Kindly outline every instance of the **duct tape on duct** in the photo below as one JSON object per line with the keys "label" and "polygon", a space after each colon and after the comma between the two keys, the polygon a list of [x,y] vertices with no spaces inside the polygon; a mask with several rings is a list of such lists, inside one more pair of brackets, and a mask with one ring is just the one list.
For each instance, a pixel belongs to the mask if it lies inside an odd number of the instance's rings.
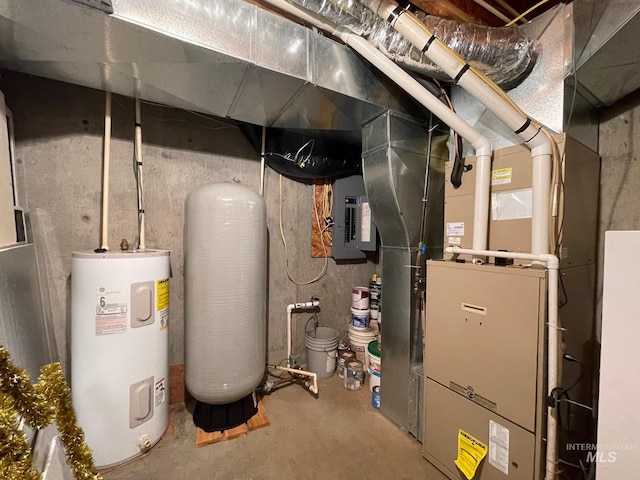
{"label": "duct tape on duct", "polygon": [[[436,37],[464,58],[468,63],[505,89],[516,87],[529,73],[535,65],[537,54],[535,41],[527,37],[519,27],[489,27],[457,22],[428,15],[420,10],[414,13]],[[452,81],[438,67],[429,61],[427,57],[366,6],[369,1],[319,0],[291,0],[295,3],[307,9],[320,14],[366,38],[387,56],[402,66],[424,75],[446,81]]]}

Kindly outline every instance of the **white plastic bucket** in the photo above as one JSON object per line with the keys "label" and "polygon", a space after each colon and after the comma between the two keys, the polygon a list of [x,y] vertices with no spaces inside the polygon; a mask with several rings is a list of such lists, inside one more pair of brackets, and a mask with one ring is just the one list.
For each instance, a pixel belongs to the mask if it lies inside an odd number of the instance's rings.
{"label": "white plastic bucket", "polygon": [[305,341],[307,349],[307,370],[317,374],[318,379],[327,378],[333,375],[336,367],[336,363],[338,342],[338,332],[333,329],[326,327],[317,327],[310,331],[306,332]]}
{"label": "white plastic bucket", "polygon": [[352,309],[361,310],[369,310],[369,298],[370,292],[368,287],[359,286],[357,287],[353,287],[352,292]]}
{"label": "white plastic bucket", "polygon": [[351,323],[354,327],[362,329],[366,329],[369,325],[370,321],[369,320],[369,316],[370,310],[359,310],[352,308],[351,310],[352,314],[352,318]]}
{"label": "white plastic bucket", "polygon": [[361,361],[364,365],[368,366],[369,362],[367,349],[370,342],[376,340],[376,334],[375,330],[369,327],[365,329],[358,329],[350,325],[348,331],[348,336],[351,349],[356,353],[356,358]]}

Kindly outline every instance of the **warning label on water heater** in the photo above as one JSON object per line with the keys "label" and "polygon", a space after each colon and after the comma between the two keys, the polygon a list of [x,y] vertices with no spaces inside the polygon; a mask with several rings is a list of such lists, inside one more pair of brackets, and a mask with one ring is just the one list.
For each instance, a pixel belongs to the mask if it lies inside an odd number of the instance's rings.
{"label": "warning label on water heater", "polygon": [[126,288],[110,288],[100,287],[97,292],[96,301],[95,335],[105,335],[122,334],[126,332],[127,325],[128,301]]}
{"label": "warning label on water heater", "polygon": [[157,309],[160,316],[160,330],[168,329],[169,323],[169,300],[170,296],[169,291],[169,278],[156,281],[156,299]]}
{"label": "warning label on water heater", "polygon": [[154,395],[155,399],[155,405],[156,407],[160,405],[165,402],[166,396],[166,381],[163,376],[161,379],[155,382],[155,391]]}

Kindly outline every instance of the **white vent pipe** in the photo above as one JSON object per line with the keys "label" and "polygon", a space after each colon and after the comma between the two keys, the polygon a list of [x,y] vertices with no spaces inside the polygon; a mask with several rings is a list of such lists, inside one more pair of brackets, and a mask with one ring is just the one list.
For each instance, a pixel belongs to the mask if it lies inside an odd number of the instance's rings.
{"label": "white vent pipe", "polygon": [[440,101],[412,77],[365,39],[321,16],[285,0],[265,0],[278,8],[339,38],[371,63],[441,120],[470,143],[477,153],[473,241],[473,248],[480,250],[487,248],[488,229],[489,192],[491,169],[492,146],[489,140],[483,135],[472,127]]}
{"label": "white vent pipe", "polygon": [[440,41],[411,13],[403,9],[393,0],[363,0],[363,3],[387,21],[412,44],[418,48],[458,84],[484,105],[524,141],[525,145],[530,149],[533,163],[532,179],[533,185],[532,228],[532,254],[549,254],[549,207],[552,147],[551,140],[542,132],[542,128],[521,112],[498,87],[474,71],[467,63],[448,47]]}

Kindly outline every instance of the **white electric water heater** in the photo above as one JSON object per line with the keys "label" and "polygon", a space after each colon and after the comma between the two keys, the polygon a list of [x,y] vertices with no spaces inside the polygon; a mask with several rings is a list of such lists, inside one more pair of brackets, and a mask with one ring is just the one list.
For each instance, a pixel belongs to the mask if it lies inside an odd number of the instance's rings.
{"label": "white electric water heater", "polygon": [[135,252],[75,252],[72,257],[72,378],[72,398],[79,425],[84,431],[87,444],[92,449],[96,466],[102,468],[121,464],[143,453],[160,440],[168,425],[168,338],[169,316],[169,278],[170,272],[169,251],[146,250]]}

